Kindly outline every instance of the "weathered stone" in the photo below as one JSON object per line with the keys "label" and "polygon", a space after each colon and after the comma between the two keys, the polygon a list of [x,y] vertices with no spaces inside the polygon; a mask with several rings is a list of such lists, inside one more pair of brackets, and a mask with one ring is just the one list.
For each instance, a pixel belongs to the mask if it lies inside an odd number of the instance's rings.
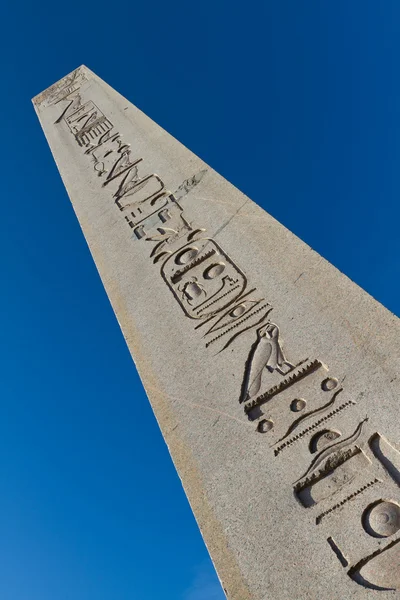
{"label": "weathered stone", "polygon": [[85,67],[81,67],[34,99],[36,110],[87,241],[228,597],[235,600],[280,600],[284,599],[337,600],[400,597],[399,532],[400,479],[399,380],[400,321]]}

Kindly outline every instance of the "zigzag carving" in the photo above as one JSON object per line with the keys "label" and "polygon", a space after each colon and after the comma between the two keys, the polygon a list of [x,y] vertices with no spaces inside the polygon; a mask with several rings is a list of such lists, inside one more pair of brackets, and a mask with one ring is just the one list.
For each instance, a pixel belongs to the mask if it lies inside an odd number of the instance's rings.
{"label": "zigzag carving", "polygon": [[356,404],[354,401],[350,400],[345,403],[341,405],[336,409],[332,411],[312,425],[291,438],[282,444],[273,451],[276,457],[284,449],[308,434],[312,431],[317,428],[323,423],[324,423],[343,410],[348,407]]}
{"label": "zigzag carving", "polygon": [[219,301],[236,290],[241,288],[242,287],[238,284],[220,296],[211,301],[207,304],[200,308],[197,312],[198,315],[205,310],[206,310],[212,305]]}
{"label": "zigzag carving", "polygon": [[225,335],[231,331],[236,328],[249,319],[263,310],[269,307],[269,305],[268,304],[264,304],[256,310],[252,312],[250,310],[249,312],[246,316],[241,319],[237,321],[230,327],[226,330],[215,337],[208,342],[206,344],[206,348]]}
{"label": "zigzag carving", "polygon": [[371,481],[353,493],[348,496],[340,502],[336,504],[329,509],[320,514],[316,519],[316,525],[320,524],[325,517],[333,512],[342,506],[347,502],[351,500],[369,488],[377,483],[381,483],[380,479],[375,478],[375,479]]}

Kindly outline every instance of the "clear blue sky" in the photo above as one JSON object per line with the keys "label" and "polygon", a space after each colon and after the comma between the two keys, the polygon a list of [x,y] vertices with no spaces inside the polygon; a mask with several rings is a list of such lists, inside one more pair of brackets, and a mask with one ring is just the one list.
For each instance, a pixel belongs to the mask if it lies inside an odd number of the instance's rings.
{"label": "clear blue sky", "polygon": [[400,179],[400,9],[399,0],[272,1],[237,3],[226,0],[106,3],[6,1],[2,8],[1,136],[2,198],[0,246],[2,258],[0,440],[0,600],[222,600],[223,596],[196,525],[42,133],[29,99],[81,64],[88,66],[391,310],[400,315],[399,217]]}

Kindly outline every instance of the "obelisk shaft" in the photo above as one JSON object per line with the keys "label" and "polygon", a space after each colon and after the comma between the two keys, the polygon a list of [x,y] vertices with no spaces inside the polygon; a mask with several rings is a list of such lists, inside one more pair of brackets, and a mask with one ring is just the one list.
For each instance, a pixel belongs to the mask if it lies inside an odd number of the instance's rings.
{"label": "obelisk shaft", "polygon": [[400,333],[399,320],[85,67],[81,67],[34,99],[36,110],[74,208],[228,598],[244,600],[400,598],[400,538],[399,367]]}

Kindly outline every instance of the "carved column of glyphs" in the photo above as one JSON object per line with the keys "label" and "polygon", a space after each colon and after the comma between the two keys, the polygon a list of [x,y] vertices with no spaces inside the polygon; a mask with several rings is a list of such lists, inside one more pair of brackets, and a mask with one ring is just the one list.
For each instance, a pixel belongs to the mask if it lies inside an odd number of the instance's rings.
{"label": "carved column of glyphs", "polygon": [[[173,192],[142,158],[134,154],[129,143],[93,101],[81,102],[77,75],[73,75],[47,103],[60,106],[60,114],[54,125],[66,124],[88,162],[97,174],[99,186],[109,189],[110,199],[138,243],[149,245],[149,259],[154,265],[154,271],[162,278],[181,311],[191,320],[201,342],[215,354],[225,352],[243,333],[251,331],[253,336],[237,399],[254,428],[254,435],[263,436],[276,461],[299,443],[308,444],[310,464],[287,491],[305,510],[317,507],[315,526],[325,538],[348,576],[360,585],[373,589],[400,589],[400,454],[382,432],[377,432],[367,416],[345,435],[335,426],[335,420],[345,412],[350,415],[357,401],[343,398],[344,383],[339,374],[331,374],[322,357],[305,357],[296,363],[286,356],[279,325],[273,321],[273,308],[227,252],[182,210],[181,200],[208,175],[205,169],[184,182]],[[351,536],[346,535],[347,524],[351,522],[354,530]],[[274,386],[270,387],[268,380],[271,373],[275,374]],[[318,511],[318,504],[326,499],[325,508]],[[349,519],[355,510],[359,516],[359,520]]]}

